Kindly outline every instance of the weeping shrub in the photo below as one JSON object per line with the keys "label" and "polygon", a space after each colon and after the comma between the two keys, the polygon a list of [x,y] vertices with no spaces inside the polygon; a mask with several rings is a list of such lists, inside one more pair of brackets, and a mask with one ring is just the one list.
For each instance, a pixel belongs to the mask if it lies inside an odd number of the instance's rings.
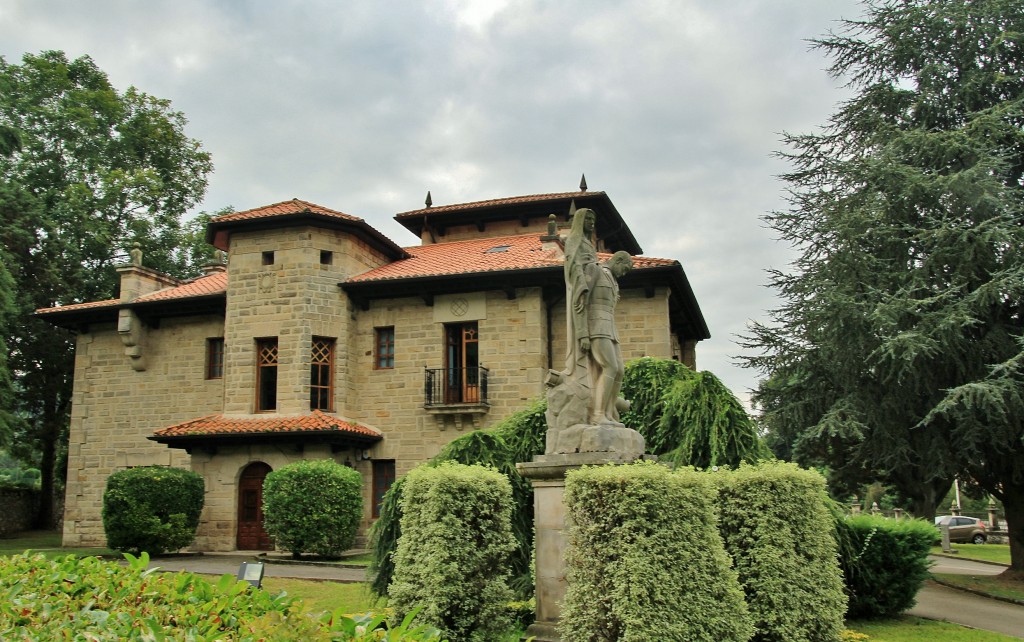
{"label": "weeping shrub", "polygon": [[630,465],[587,467],[567,474],[565,498],[569,527],[566,560],[567,592],[562,608],[559,630],[565,640],[625,641],[674,640],[691,642],[746,641],[753,632],[741,589],[718,532],[715,517],[715,488],[708,475],[684,468],[673,472],[664,466],[643,462]]}
{"label": "weeping shrub", "polygon": [[325,557],[337,557],[353,546],[362,511],[362,478],[357,471],[328,459],[324,460],[305,460],[292,463],[268,474],[264,482],[264,527],[277,546],[290,551],[296,559],[306,552]]}
{"label": "weeping shrub", "polygon": [[204,501],[204,483],[202,477],[192,471],[170,467],[150,466],[116,471],[108,477],[103,499],[102,517],[108,547],[125,552],[158,554],[183,548],[191,544],[194,539]]}
{"label": "weeping shrub", "polygon": [[898,520],[867,514],[852,517],[840,517],[836,523],[841,565],[849,603],[848,617],[887,617],[894,616],[914,606],[916,595],[929,575],[928,555],[935,537],[935,526],[924,521],[907,519]]}
{"label": "weeping shrub", "polygon": [[834,642],[840,638],[847,604],[827,500],[825,479],[816,472],[801,469],[794,464],[779,462],[767,462],[757,465],[741,465],[736,471],[721,471],[711,475],[719,484],[720,532],[738,573],[756,629],[754,640],[761,642]]}
{"label": "weeping shrub", "polygon": [[394,577],[388,591],[389,605],[394,611],[394,621],[400,621],[419,607],[419,620],[436,627],[451,641],[493,641],[508,630],[511,623],[510,603],[514,595],[506,582],[509,576],[508,557],[516,545],[511,529],[512,491],[506,476],[490,468],[445,462],[435,466],[420,466],[405,477],[401,493],[401,532],[394,558]]}
{"label": "weeping shrub", "polygon": [[705,371],[674,381],[663,394],[661,402],[663,410],[659,426],[660,433],[676,440],[676,446],[664,454],[662,459],[669,462],[704,469],[716,466],[736,467],[742,462],[753,463],[772,458],[772,454],[758,434],[757,426],[732,392],[712,373]]}

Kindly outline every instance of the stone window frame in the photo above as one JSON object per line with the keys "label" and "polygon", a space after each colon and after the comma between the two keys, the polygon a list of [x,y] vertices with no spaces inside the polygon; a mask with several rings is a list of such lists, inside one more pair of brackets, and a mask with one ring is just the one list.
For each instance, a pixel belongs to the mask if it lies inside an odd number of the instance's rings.
{"label": "stone window frame", "polygon": [[374,328],[374,370],[390,370],[395,368],[395,326],[383,326]]}
{"label": "stone window frame", "polygon": [[277,408],[277,391],[279,360],[279,346],[277,337],[256,338],[256,387],[255,412],[275,412]]}
{"label": "stone window frame", "polygon": [[224,378],[224,354],[225,342],[224,337],[211,337],[206,340],[205,378],[209,380]]}
{"label": "stone window frame", "polygon": [[313,336],[312,340],[310,354],[310,410],[319,410],[327,412],[333,412],[333,383],[334,359],[336,339],[327,337]]}

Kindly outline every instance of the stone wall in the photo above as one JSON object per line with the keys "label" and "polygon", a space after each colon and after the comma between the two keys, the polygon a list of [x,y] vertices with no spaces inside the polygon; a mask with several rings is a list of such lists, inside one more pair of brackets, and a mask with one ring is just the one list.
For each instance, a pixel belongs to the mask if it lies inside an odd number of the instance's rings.
{"label": "stone wall", "polygon": [[19,532],[32,528],[36,510],[38,506],[39,492],[33,489],[21,488],[0,488],[0,538],[11,536]]}
{"label": "stone wall", "polygon": [[114,471],[134,466],[163,465],[189,468],[188,457],[184,451],[171,449],[146,439],[157,429],[221,411],[223,406],[224,379],[205,379],[206,338],[223,336],[223,321],[219,316],[162,319],[159,329],[149,328],[144,346],[146,367],[140,371],[134,370],[113,324],[94,326],[79,335],[77,341],[73,402],[69,436],[68,475],[65,498],[64,543],[68,546],[102,546],[106,542],[100,514],[106,479]]}

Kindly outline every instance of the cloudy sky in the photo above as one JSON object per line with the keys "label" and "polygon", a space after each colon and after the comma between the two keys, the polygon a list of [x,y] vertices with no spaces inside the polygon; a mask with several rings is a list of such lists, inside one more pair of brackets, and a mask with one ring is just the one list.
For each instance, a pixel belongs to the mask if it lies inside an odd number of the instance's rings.
{"label": "cloudy sky", "polygon": [[429,189],[436,205],[510,196],[575,190],[584,172],[590,189],[607,191],[648,256],[679,259],[688,275],[713,337],[698,347],[698,367],[716,373],[745,401],[758,376],[735,365],[737,335],[776,304],[765,285],[767,267],[784,267],[791,254],[760,221],[765,212],[785,207],[784,184],[775,177],[788,168],[772,154],[781,150],[780,132],[808,132],[823,124],[846,93],[824,70],[828,62],[806,42],[863,13],[855,0],[145,0],[0,0],[0,55],[14,64],[26,53],[58,48],[72,58],[89,54],[121,91],[130,85],[170,101],[189,118],[187,134],[202,141],[216,165],[202,210],[245,209],[296,197],[359,216],[403,246],[419,241],[391,219],[395,213],[420,208]]}

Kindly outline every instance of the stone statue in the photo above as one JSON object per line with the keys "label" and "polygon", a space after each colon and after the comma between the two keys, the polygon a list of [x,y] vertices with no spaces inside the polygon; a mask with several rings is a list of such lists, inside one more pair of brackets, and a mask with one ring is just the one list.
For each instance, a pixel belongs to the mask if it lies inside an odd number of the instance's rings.
{"label": "stone statue", "polygon": [[548,425],[546,454],[582,452],[611,452],[641,455],[644,449],[643,438],[634,430],[625,427],[619,420],[619,411],[628,407],[628,402],[619,398],[624,366],[614,319],[614,309],[619,297],[618,280],[632,268],[632,260],[627,252],[618,252],[603,264],[599,264],[592,239],[596,218],[595,211],[585,208],[574,211],[571,229],[565,243],[565,265],[567,336],[568,347],[565,368],[562,372],[550,371],[548,379]]}

